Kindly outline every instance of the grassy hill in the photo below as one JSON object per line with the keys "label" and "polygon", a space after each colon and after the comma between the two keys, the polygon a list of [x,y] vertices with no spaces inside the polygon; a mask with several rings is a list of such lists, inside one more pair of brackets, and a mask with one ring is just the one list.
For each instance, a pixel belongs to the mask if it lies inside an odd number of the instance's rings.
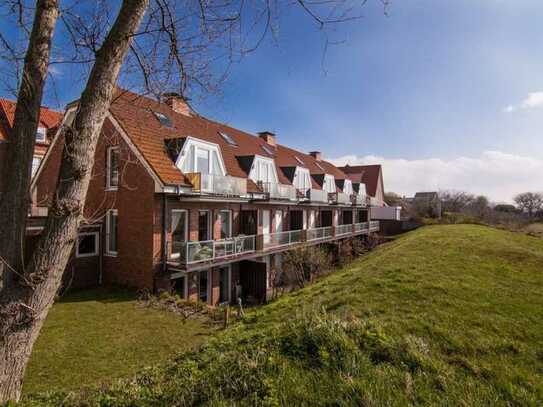
{"label": "grassy hill", "polygon": [[82,403],[110,405],[227,405],[232,403],[246,405],[394,405],[417,404],[482,405],[535,405],[543,402],[543,239],[479,226],[452,225],[427,227],[406,235],[313,285],[249,313],[243,322],[219,335],[198,351],[187,353],[139,374],[131,382],[124,381],[101,389],[69,394],[54,394],[26,399],[27,404],[77,405]]}

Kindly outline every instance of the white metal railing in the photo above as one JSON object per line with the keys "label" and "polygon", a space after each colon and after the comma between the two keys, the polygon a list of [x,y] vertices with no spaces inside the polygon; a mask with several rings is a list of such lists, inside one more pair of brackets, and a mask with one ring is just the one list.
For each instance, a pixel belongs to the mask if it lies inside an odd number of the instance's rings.
{"label": "white metal railing", "polygon": [[380,225],[379,221],[370,221],[369,224],[369,230],[372,231],[378,231],[380,229]]}
{"label": "white metal railing", "polygon": [[265,182],[259,182],[258,185],[262,188],[263,192],[269,194],[269,197],[273,199],[285,199],[294,201],[297,200],[297,192],[296,188],[290,185],[285,185],[277,183]]}
{"label": "white metal railing", "polygon": [[347,204],[351,203],[351,197],[349,194],[338,192],[337,195],[337,203],[342,204]]}
{"label": "white metal railing", "polygon": [[328,202],[328,194],[327,192],[323,190],[309,189],[306,194],[306,197],[312,202],[321,202],[325,203]]}
{"label": "white metal railing", "polygon": [[183,264],[191,264],[219,259],[241,254],[254,252],[256,249],[256,236],[252,235],[250,236],[240,236],[232,238],[220,240],[216,240],[183,242],[171,242],[171,250],[168,250],[168,259]]}
{"label": "white metal railing", "polygon": [[293,230],[295,231],[278,232],[270,234],[265,234],[263,237],[263,249],[266,250],[279,247],[292,245],[294,244],[301,243],[303,238],[303,230]]}
{"label": "white metal railing", "polygon": [[247,180],[243,178],[229,176],[225,176],[213,174],[197,173],[188,173],[187,176],[193,185],[193,189],[198,192],[229,196],[243,196],[247,195]]}
{"label": "white metal railing", "polygon": [[308,229],[307,232],[306,239],[308,242],[327,239],[332,237],[333,235],[333,228],[331,227],[319,227],[321,228]]}
{"label": "white metal railing", "polygon": [[351,224],[348,224],[344,225],[340,225],[336,226],[336,236],[342,236],[350,234],[352,234],[353,230],[353,225]]}
{"label": "white metal railing", "polygon": [[368,231],[369,227],[369,223],[367,222],[362,222],[360,223],[356,223],[355,226],[355,232],[359,232]]}

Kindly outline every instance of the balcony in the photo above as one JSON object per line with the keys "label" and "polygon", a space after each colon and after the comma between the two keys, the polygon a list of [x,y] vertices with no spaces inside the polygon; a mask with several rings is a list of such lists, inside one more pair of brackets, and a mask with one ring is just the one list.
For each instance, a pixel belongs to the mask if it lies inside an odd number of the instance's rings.
{"label": "balcony", "polygon": [[186,176],[193,186],[193,191],[195,192],[202,193],[225,196],[247,196],[247,183],[246,179],[236,177],[211,174],[197,173],[187,173]]}
{"label": "balcony", "polygon": [[328,194],[325,190],[308,189],[305,193],[305,198],[311,202],[315,202],[328,203]]}
{"label": "balcony", "polygon": [[277,183],[265,182],[260,182],[260,180],[257,184],[262,190],[262,191],[268,195],[269,199],[275,199],[297,201],[297,190],[293,186],[289,185],[285,185]]}
{"label": "balcony", "polygon": [[351,196],[351,201],[354,207],[355,206],[367,206],[368,200],[366,195],[364,194],[354,194],[352,195]]}
{"label": "balcony", "polygon": [[169,242],[167,248],[168,262],[176,267],[181,266],[187,269],[198,270],[214,264],[220,264],[233,261],[258,257],[270,252],[285,250],[306,244],[311,245],[377,231],[379,230],[379,221],[350,224],[316,228],[305,230],[296,230],[260,235],[242,236],[221,240],[181,242]]}
{"label": "balcony", "polygon": [[221,240],[217,240],[185,242],[170,242],[168,252],[168,260],[176,263],[189,265],[198,263],[207,262],[224,259],[250,253],[255,252],[256,248],[256,236],[240,236],[233,238]]}
{"label": "balcony", "polygon": [[336,192],[332,193],[328,193],[328,202],[331,204],[350,204],[351,202],[351,196],[348,194],[343,193],[339,192]]}
{"label": "balcony", "polygon": [[319,227],[321,228],[309,229],[306,232],[306,241],[309,242],[314,242],[329,239],[333,237],[333,233],[334,228],[332,227]]}
{"label": "balcony", "polygon": [[279,232],[270,234],[263,235],[263,250],[269,250],[287,246],[291,246],[297,244],[302,243],[304,240],[305,231],[301,230],[296,230],[294,231]]}

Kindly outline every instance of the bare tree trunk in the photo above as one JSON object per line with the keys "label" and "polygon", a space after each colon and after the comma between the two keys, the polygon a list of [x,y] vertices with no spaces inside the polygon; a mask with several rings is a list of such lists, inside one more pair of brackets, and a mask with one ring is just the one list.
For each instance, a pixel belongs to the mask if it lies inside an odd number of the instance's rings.
{"label": "bare tree trunk", "polygon": [[39,120],[43,90],[47,75],[50,55],[52,38],[58,15],[58,0],[37,0],[34,22],[25,58],[25,62],[18,94],[13,127],[8,148],[7,163],[5,170],[6,185],[5,192],[0,203],[0,249],[0,292],[9,285],[14,275],[6,269],[23,270],[23,256],[25,222],[30,200],[29,193],[30,178],[35,138]]}
{"label": "bare tree trunk", "polygon": [[138,30],[149,0],[124,0],[114,25],[96,55],[96,60],[81,99],[73,123],[64,129],[65,143],[55,198],[44,231],[25,273],[7,293],[7,298],[0,303],[0,396],[0,401],[19,400],[25,368],[33,346],[60,285],[62,275],[70,255],[81,219],[94,161],[94,156],[99,135],[112,100],[119,72],[129,47],[131,36]]}

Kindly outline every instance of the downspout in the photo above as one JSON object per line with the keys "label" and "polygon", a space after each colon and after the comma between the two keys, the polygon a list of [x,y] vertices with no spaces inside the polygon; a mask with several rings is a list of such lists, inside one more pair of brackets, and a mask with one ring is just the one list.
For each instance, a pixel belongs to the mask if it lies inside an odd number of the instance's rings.
{"label": "downspout", "polygon": [[166,274],[167,264],[167,250],[166,246],[167,240],[166,238],[167,234],[166,226],[167,224],[166,220],[167,212],[166,205],[167,201],[165,192],[162,195],[162,230],[161,234],[162,254],[162,271]]}
{"label": "downspout", "polygon": [[[98,285],[101,286],[103,282],[103,254],[104,248],[102,242],[100,242],[99,259],[99,274]],[[103,225],[104,224],[100,223],[100,228],[99,232],[100,240],[102,240],[103,233]]]}

